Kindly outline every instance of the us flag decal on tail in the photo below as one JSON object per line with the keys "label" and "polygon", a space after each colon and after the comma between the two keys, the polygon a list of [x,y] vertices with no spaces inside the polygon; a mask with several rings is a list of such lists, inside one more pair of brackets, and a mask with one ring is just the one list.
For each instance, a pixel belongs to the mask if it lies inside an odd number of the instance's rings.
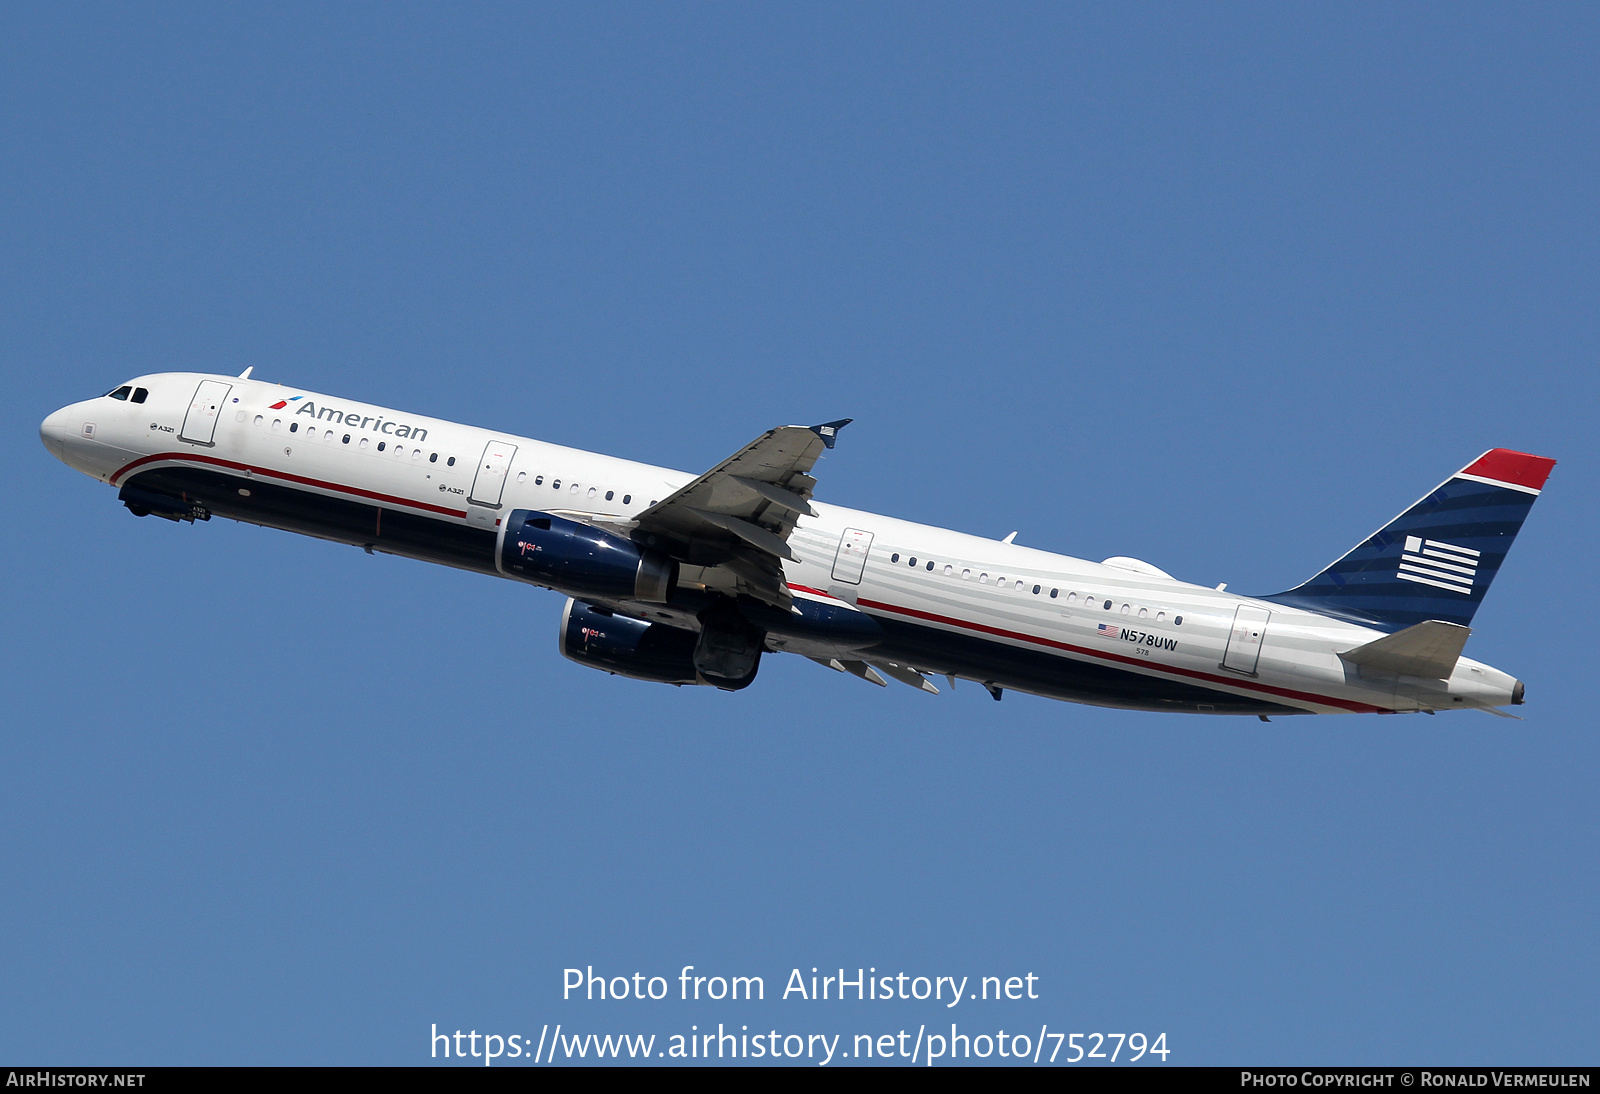
{"label": "us flag decal on tail", "polygon": [[1480,552],[1440,541],[1407,535],[1397,577],[1403,580],[1421,583],[1464,594],[1470,594],[1477,569]]}

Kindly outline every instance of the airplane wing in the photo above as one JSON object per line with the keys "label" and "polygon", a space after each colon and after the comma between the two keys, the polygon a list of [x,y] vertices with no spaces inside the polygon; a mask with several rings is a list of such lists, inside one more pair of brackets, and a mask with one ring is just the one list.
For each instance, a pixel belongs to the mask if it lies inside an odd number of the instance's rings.
{"label": "airplane wing", "polygon": [[837,433],[850,418],[811,427],[787,426],[770,430],[699,478],[637,515],[634,537],[680,560],[680,580],[696,581],[735,594],[742,593],[787,610],[792,604],[780,563],[796,559],[787,542],[800,515],[815,515],[809,501],[817,481],[809,473],[824,450],[834,446]]}

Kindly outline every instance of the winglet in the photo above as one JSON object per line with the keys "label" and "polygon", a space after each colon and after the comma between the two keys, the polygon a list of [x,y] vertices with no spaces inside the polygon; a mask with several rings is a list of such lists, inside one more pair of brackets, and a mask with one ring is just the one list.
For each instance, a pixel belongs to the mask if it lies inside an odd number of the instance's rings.
{"label": "winglet", "polygon": [[834,448],[838,431],[854,420],[847,418],[808,427],[823,440],[826,448],[830,449]]}

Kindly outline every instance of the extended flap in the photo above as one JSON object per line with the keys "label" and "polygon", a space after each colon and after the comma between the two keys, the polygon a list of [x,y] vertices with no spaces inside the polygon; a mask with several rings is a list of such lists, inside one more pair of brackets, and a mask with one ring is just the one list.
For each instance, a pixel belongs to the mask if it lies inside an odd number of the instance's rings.
{"label": "extended flap", "polygon": [[1383,671],[1430,678],[1447,679],[1452,675],[1471,631],[1470,627],[1437,620],[1427,620],[1338,655],[1347,662]]}

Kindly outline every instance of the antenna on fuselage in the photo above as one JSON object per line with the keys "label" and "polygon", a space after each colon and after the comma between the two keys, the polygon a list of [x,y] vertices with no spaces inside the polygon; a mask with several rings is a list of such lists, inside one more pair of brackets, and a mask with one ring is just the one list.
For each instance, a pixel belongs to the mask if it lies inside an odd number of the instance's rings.
{"label": "antenna on fuselage", "polygon": [[253,365],[247,367],[239,376],[240,379],[248,379],[253,371]]}

